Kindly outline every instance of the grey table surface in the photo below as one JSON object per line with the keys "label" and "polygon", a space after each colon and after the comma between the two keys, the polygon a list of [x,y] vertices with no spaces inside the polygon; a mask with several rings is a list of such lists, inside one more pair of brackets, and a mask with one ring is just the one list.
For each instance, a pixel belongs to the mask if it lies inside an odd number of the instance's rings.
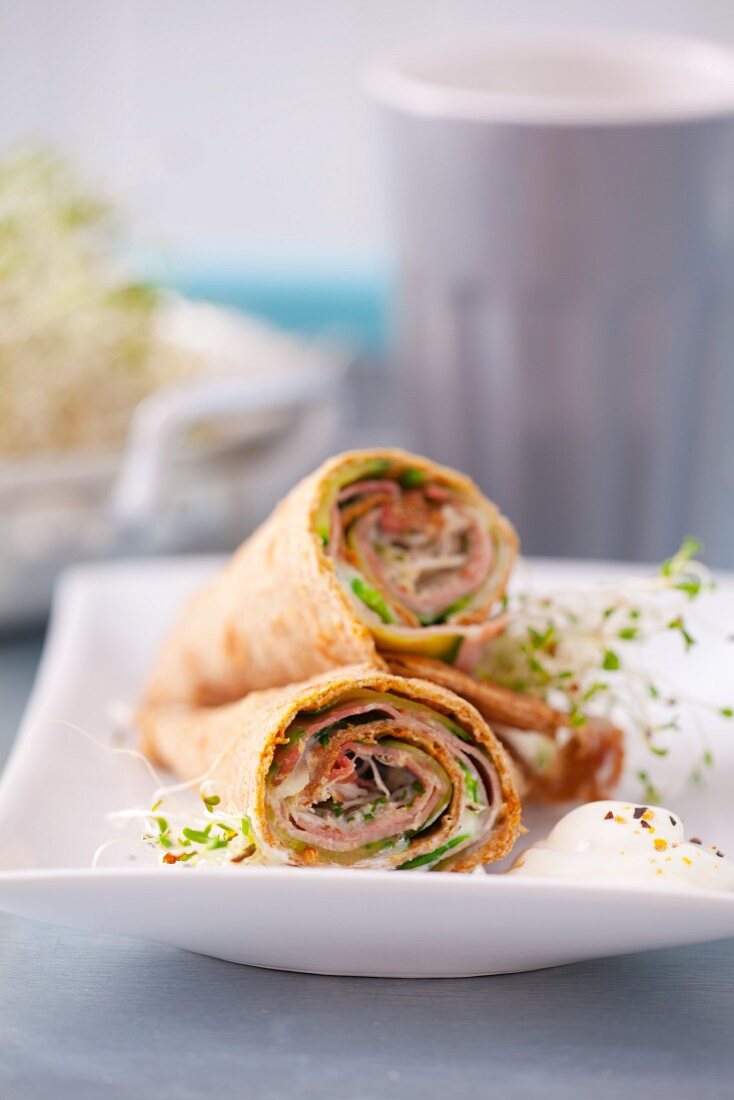
{"label": "grey table surface", "polygon": [[[503,977],[424,981],[319,977],[243,967],[158,946],[0,916],[0,1100],[115,1097],[128,1100],[207,1097],[369,1100],[374,1098],[517,1097],[619,1097],[624,1088],[630,1095],[655,1098],[734,1098],[734,940]],[[30,687],[40,650],[39,636],[0,641],[0,756],[6,755]]]}

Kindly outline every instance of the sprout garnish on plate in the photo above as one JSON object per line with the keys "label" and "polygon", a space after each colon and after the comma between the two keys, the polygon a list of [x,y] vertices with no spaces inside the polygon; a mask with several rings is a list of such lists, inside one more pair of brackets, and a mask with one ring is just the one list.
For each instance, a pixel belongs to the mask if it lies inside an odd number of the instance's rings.
{"label": "sprout garnish on plate", "polygon": [[[697,558],[702,546],[695,538],[686,538],[678,551],[650,576],[545,595],[522,591],[506,597],[507,630],[487,647],[476,676],[543,700],[569,714],[569,726],[582,728],[592,713],[609,717],[622,727],[640,734],[653,757],[666,757],[671,749],[663,734],[679,729],[682,711],[687,708],[710,710],[723,719],[732,719],[734,711],[729,703],[717,706],[682,695],[645,670],[640,661],[637,644],[672,633],[680,638],[686,653],[697,644],[686,617],[688,605],[716,587],[710,571]],[[691,778],[700,779],[702,767],[710,767],[714,758],[705,746]],[[656,793],[648,772],[642,770],[637,774],[651,799]]]}

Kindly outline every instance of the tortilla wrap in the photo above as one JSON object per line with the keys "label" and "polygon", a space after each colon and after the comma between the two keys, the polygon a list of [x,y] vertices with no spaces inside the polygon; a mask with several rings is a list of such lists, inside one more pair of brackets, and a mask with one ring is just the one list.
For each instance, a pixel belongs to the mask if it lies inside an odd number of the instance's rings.
{"label": "tortilla wrap", "polygon": [[503,748],[474,707],[437,684],[397,676],[369,666],[346,667],[302,683],[251,694],[235,704],[195,709],[173,706],[150,708],[140,714],[143,751],[185,780],[206,781],[207,793],[219,795],[223,809],[248,816],[261,861],[309,865],[466,871],[504,857],[513,846],[520,830],[520,805]]}
{"label": "tortilla wrap", "polygon": [[478,659],[487,641],[503,628],[502,615],[494,613],[517,555],[518,539],[512,526],[469,478],[426,459],[397,450],[351,452],[329,460],[292,490],[260,528],[237,551],[211,584],[193,598],[160,654],[148,687],[147,704],[215,705],[239,699],[251,691],[293,683],[343,665],[366,662],[383,669],[382,649],[433,656],[468,671]]}

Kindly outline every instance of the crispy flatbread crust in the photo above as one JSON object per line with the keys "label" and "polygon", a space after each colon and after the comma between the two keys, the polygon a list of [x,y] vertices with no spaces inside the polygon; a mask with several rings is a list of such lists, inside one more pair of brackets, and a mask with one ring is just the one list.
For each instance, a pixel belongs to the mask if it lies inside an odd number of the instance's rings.
{"label": "crispy flatbread crust", "polygon": [[468,477],[421,457],[390,449],[377,451],[356,451],[331,458],[291,491],[262,526],[242,545],[211,584],[192,599],[160,653],[148,686],[146,705],[178,703],[194,706],[214,705],[239,699],[249,692],[296,682],[343,665],[367,662],[381,669],[386,667],[368,627],[359,620],[339,582],[333,564],[314,528],[323,493],[334,474],[377,458],[401,462],[451,486],[484,511],[508,549],[505,568],[500,571],[491,601],[502,595],[517,552],[517,536],[514,529]]}
{"label": "crispy flatbread crust", "polygon": [[395,674],[431,680],[470,701],[490,724],[501,741],[505,729],[539,732],[557,739],[561,730],[565,733],[553,761],[542,771],[531,769],[517,753],[513,753],[508,740],[504,741],[518,771],[523,797],[539,802],[592,801],[607,798],[620,778],[624,757],[623,734],[605,719],[589,717],[582,728],[569,729],[568,716],[533,697],[517,693],[487,681],[480,681],[445,663],[425,657],[388,653],[384,657]]}
{"label": "crispy flatbread crust", "polygon": [[[457,857],[451,871],[469,871],[479,865],[500,859],[512,849],[520,829],[521,808],[505,751],[477,710],[463,699],[434,683],[395,676],[385,671],[366,665],[343,668],[299,684],[253,693],[235,704],[195,709],[178,706],[145,708],[139,715],[143,752],[185,780],[207,779],[212,782],[227,808],[250,816],[257,834],[273,848],[288,851],[271,829],[266,811],[266,781],[276,747],[286,741],[287,728],[300,710],[316,710],[333,703],[357,689],[365,688],[394,694],[424,704],[448,716],[469,732],[488,754],[498,778],[502,803],[492,832],[481,847]],[[433,851],[452,836],[457,818],[461,775],[449,753],[428,736],[411,739],[440,761],[454,780],[455,798],[443,816],[441,828],[412,846],[409,858]],[[318,858],[314,848],[291,855],[291,863],[313,864]],[[391,857],[381,853],[381,861],[397,864],[407,859],[404,851]]]}

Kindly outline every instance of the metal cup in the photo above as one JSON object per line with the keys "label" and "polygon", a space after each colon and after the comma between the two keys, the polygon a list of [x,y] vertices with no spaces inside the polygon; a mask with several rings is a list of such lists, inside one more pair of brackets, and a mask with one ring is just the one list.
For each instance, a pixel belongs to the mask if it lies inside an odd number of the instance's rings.
{"label": "metal cup", "polygon": [[533,553],[653,559],[669,553],[690,529],[703,536],[712,562],[734,564],[734,346],[732,281],[734,245],[734,53],[715,45],[678,38],[604,31],[560,34],[504,33],[467,45],[419,51],[376,63],[367,84],[382,107],[397,255],[397,350],[413,446],[469,472],[516,521],[526,550]]}

